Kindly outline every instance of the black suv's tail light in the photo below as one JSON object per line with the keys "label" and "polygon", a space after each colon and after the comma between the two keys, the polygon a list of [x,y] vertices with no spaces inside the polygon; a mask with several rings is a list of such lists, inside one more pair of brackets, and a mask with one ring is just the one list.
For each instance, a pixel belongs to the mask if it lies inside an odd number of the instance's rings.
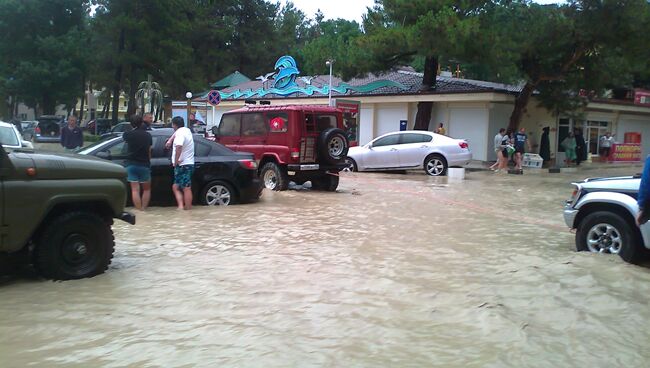
{"label": "black suv's tail light", "polygon": [[256,170],[258,167],[258,165],[256,161],[255,160],[245,159],[240,159],[238,161],[242,167],[247,168],[245,169]]}

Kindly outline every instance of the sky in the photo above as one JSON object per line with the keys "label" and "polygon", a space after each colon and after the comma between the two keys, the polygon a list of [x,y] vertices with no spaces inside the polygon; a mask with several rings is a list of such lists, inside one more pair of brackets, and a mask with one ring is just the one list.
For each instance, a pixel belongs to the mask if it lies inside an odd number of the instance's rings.
{"label": "sky", "polygon": [[[374,6],[374,0],[291,0],[294,4],[296,8],[301,10],[305,13],[307,17],[312,18],[318,9],[322,11],[326,19],[334,19],[341,18],[350,20],[354,20],[361,23],[362,19],[362,15],[366,12],[366,8]],[[562,2],[558,0],[537,0],[534,2],[545,4]],[[288,0],[279,0],[280,4],[285,4]]]}

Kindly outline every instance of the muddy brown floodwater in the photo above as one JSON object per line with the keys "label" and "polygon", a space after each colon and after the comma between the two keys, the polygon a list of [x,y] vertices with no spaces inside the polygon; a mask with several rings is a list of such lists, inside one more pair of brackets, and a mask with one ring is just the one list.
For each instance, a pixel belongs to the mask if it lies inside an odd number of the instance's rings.
{"label": "muddy brown floodwater", "polygon": [[625,264],[618,257],[574,252],[573,237],[562,221],[562,206],[572,190],[570,181],[587,176],[625,174],[639,169],[612,169],[569,174],[500,175],[487,172],[470,173],[464,182],[428,177],[419,172],[406,175],[350,173],[343,176],[338,193],[314,192],[304,189],[275,193],[266,191],[260,203],[222,208],[197,208],[189,213],[167,208],[154,208],[138,215],[138,225],[115,224],[116,254],[108,273],[91,279],[66,282],[46,282],[28,274],[5,278],[0,285],[0,367],[78,367],[323,367],[427,367],[647,367],[650,360],[650,268]]}

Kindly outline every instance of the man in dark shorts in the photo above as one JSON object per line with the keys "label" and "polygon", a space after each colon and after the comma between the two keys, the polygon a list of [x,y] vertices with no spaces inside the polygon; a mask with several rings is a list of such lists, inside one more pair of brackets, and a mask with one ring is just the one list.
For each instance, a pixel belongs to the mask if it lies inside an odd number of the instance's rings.
{"label": "man in dark shorts", "polygon": [[130,184],[133,204],[136,209],[145,210],[149,205],[151,194],[151,172],[150,165],[152,141],[151,135],[146,131],[146,127],[141,116],[134,115],[129,119],[134,129],[123,134],[123,138],[127,146],[127,158],[126,162],[127,178]]}
{"label": "man in dark shorts", "polygon": [[531,150],[530,143],[526,134],[525,133],[525,128],[522,127],[514,136],[515,159],[516,165],[515,170],[522,170],[522,165],[523,155],[525,152],[525,146],[527,146],[529,151]]}
{"label": "man in dark shorts", "polygon": [[185,125],[183,118],[177,116],[172,119],[172,126],[175,132],[165,145],[172,146],[172,164],[174,167],[174,182],[172,187],[177,203],[178,209],[190,210],[192,206],[192,201],[191,178],[194,171],[194,143],[192,133]]}

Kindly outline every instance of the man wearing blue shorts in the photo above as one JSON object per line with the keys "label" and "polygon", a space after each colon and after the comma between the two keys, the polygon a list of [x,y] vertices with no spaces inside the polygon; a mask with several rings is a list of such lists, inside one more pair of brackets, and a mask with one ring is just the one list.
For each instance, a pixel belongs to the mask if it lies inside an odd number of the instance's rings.
{"label": "man wearing blue shorts", "polygon": [[183,118],[177,116],[172,119],[172,126],[175,132],[172,137],[172,163],[174,167],[174,182],[172,187],[177,203],[179,209],[190,210],[192,206],[192,199],[191,180],[194,169],[194,145],[192,133],[189,128],[185,127]]}
{"label": "man wearing blue shorts", "polygon": [[123,138],[127,146],[127,158],[126,162],[127,178],[130,184],[132,201],[136,209],[145,210],[149,205],[151,194],[151,172],[150,165],[152,141],[152,137],[145,129],[142,117],[138,115],[133,115],[130,120],[133,130],[123,134]]}

